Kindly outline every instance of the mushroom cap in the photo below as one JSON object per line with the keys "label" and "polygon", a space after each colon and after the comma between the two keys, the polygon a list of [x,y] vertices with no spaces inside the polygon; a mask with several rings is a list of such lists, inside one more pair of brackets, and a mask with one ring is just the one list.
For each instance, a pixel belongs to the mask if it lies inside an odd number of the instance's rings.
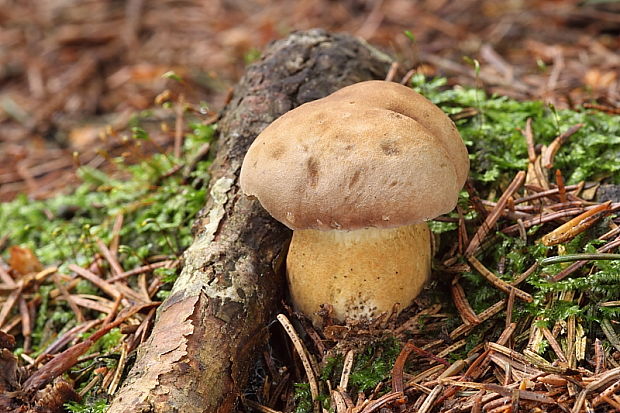
{"label": "mushroom cap", "polygon": [[257,137],[248,150],[241,169],[240,182],[242,189],[247,195],[256,197],[271,215],[292,229],[347,230],[403,226],[430,219],[452,210],[468,174],[469,162],[466,148],[453,122],[440,109],[417,92],[397,83],[381,81],[366,81],[343,88],[324,98],[301,105],[278,118]]}

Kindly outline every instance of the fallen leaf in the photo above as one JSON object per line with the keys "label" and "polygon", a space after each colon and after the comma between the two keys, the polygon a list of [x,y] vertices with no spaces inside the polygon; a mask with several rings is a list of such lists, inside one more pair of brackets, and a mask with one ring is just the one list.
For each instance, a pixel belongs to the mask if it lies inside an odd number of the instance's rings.
{"label": "fallen leaf", "polygon": [[10,266],[14,271],[23,276],[27,274],[41,271],[43,267],[36,256],[30,249],[17,246],[11,246],[9,249],[10,256],[8,262]]}

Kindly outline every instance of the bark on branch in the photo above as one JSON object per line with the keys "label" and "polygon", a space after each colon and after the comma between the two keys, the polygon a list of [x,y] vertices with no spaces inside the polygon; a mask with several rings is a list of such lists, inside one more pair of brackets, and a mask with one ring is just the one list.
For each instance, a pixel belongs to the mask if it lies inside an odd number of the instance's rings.
{"label": "bark on branch", "polygon": [[286,283],[273,269],[273,263],[290,234],[288,230],[270,217],[257,203],[242,195],[238,186],[238,174],[246,150],[258,133],[276,118],[296,106],[324,96],[344,86],[360,81],[384,77],[390,65],[389,58],[363,42],[347,35],[333,35],[319,29],[294,34],[271,45],[260,61],[250,67],[236,88],[232,100],[224,110],[220,124],[217,156],[211,168],[210,199],[195,224],[195,240],[184,256],[184,268],[169,297],[161,306],[151,337],[139,351],[138,358],[127,379],[112,404],[108,413],[146,412],[232,412],[239,394],[247,380],[249,370],[267,337],[267,325],[274,318]]}

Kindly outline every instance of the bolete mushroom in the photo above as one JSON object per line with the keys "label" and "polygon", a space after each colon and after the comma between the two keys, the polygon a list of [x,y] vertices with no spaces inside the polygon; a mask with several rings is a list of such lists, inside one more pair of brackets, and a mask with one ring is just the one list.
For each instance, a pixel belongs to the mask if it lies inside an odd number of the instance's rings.
{"label": "bolete mushroom", "polygon": [[287,258],[287,277],[294,307],[319,324],[321,319],[316,314],[322,304],[332,305],[335,319],[371,319],[399,304],[401,309],[411,304],[429,277],[431,261],[429,228],[425,221],[452,210],[468,174],[469,164],[467,151],[453,122],[440,109],[418,93],[400,84],[382,81],[366,81],[343,88],[324,98],[304,104],[278,118],[259,135],[250,147],[242,165],[240,181],[243,192],[256,198],[271,215],[294,231]]}

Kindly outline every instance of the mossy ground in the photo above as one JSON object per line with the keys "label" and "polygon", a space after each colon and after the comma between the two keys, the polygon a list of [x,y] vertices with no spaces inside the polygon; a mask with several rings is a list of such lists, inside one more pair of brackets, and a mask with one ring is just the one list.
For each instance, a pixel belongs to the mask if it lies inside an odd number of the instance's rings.
{"label": "mossy ground", "polygon": [[[471,166],[470,180],[481,199],[497,200],[518,171],[528,170],[528,148],[523,131],[529,117],[537,146],[548,145],[559,135],[576,124],[584,125],[564,143],[556,154],[551,174],[559,169],[568,185],[582,182],[620,184],[620,117],[589,109],[559,110],[540,101],[521,102],[502,96],[491,96],[475,88],[447,88],[444,78],[426,79],[422,75],[412,78],[412,86],[453,117],[470,153]],[[516,301],[512,313],[520,336],[516,345],[522,347],[532,324],[549,328],[564,326],[558,342],[567,349],[566,325],[570,321],[578,326],[578,337],[587,340],[586,357],[579,362],[585,366],[593,359],[593,342],[600,339],[609,355],[620,348],[614,348],[616,332],[603,329],[615,323],[620,312],[618,300],[620,296],[620,261],[596,261],[575,274],[560,281],[550,281],[550,276],[565,268],[568,264],[557,264],[538,268],[526,281],[524,289],[534,297],[531,303]],[[575,238],[559,246],[545,246],[539,240],[554,225],[534,225],[527,232],[527,239],[493,230],[489,236],[495,238],[478,257],[488,268],[502,268],[498,277],[509,283],[531,266],[547,256],[595,251],[603,242],[596,238],[613,226],[611,215]],[[434,221],[430,223],[439,245],[435,260],[435,276],[439,279],[422,299],[428,306],[439,303],[446,314],[443,329],[431,333],[441,338],[463,323],[446,292],[454,274],[442,273],[441,260],[457,241],[458,214],[454,212],[448,215],[454,222]],[[382,381],[389,390],[393,363],[406,335],[390,341],[394,344],[390,351],[375,353],[375,347],[383,348],[385,337],[364,349],[359,349],[351,378],[355,378],[350,394],[354,395],[359,390],[369,392]],[[474,313],[479,314],[506,296],[477,272],[471,269],[458,274]],[[466,359],[472,350],[487,342],[496,340],[504,328],[505,313],[501,312],[473,329],[465,338],[465,345],[447,356],[450,361]],[[469,192],[463,190],[459,202],[471,238],[480,223],[478,214],[472,206]],[[323,383],[330,379],[333,386],[342,370],[342,357],[324,358]],[[551,363],[558,360],[547,339],[536,340],[535,352]],[[309,390],[301,385],[297,390],[298,412],[310,412],[312,408]],[[422,370],[411,365],[407,371],[413,375]],[[330,409],[329,398],[325,395],[323,406]],[[457,263],[466,264],[466,260],[459,256]],[[363,368],[369,361],[374,368]]]}
{"label": "mossy ground", "polygon": [[[18,245],[31,249],[44,266],[57,266],[64,272],[68,263],[87,265],[97,251],[96,241],[111,242],[114,219],[122,213],[124,221],[120,234],[119,260],[124,268],[134,268],[154,257],[177,257],[191,242],[192,219],[205,202],[208,161],[198,162],[190,174],[167,173],[178,165],[187,163],[197,148],[213,139],[214,127],[196,123],[190,126],[181,160],[162,152],[139,164],[127,166],[118,158],[118,173],[111,175],[83,167],[79,172],[84,183],[70,194],[43,201],[33,201],[24,196],[0,205],[0,226],[10,245]],[[557,110],[541,102],[520,102],[501,96],[488,96],[480,90],[460,87],[445,88],[445,79],[426,79],[417,75],[411,82],[414,87],[452,116],[474,107],[475,114],[455,121],[470,151],[472,183],[483,199],[497,199],[516,172],[527,168],[527,146],[521,130],[531,117],[536,144],[548,145],[556,136],[577,124],[585,125],[564,143],[555,157],[554,169],[560,169],[568,185],[582,181],[620,183],[620,117],[593,110]],[[566,266],[559,263],[540,269],[527,279],[525,288],[535,299],[530,303],[515,303],[514,314],[519,323],[537,323],[551,327],[573,316],[588,341],[601,340],[610,352],[614,345],[608,326],[617,319],[620,306],[599,305],[620,298],[620,261],[598,261],[579,273],[558,282],[550,282],[548,277]],[[496,241],[479,258],[490,268],[502,267],[501,278],[508,282],[542,257],[559,253],[592,252],[601,243],[595,239],[609,223],[609,217],[561,247],[545,247],[536,240],[545,233],[541,224],[528,229],[528,241],[498,232]],[[385,337],[358,352],[350,382],[355,391],[369,392],[388,378],[401,345],[397,339]],[[41,296],[41,304],[37,307],[32,345],[34,356],[62,332],[75,325],[75,314],[65,302],[52,302],[47,298],[52,285],[43,283],[34,294]],[[479,313],[503,297],[503,293],[494,288],[476,272],[466,271],[460,275],[474,312]],[[502,328],[496,317],[474,329],[468,336],[466,346],[449,357],[455,359],[464,357],[468,351],[488,339],[497,337]],[[457,223],[436,221],[430,224],[440,242],[439,258],[456,240]],[[428,302],[439,301],[450,315],[445,321],[447,331],[461,322],[446,294],[430,294]],[[101,353],[114,354],[119,341],[119,332],[114,330],[97,346]],[[477,214],[472,208],[468,193],[463,190],[459,204],[468,222],[476,222]],[[298,412],[311,411],[308,388],[302,384],[297,387]],[[88,404],[69,407],[73,412],[100,411],[105,402],[87,395]],[[324,365],[323,380],[339,376],[342,358],[336,357]],[[150,139],[138,121],[133,125],[132,137],[136,142]],[[537,348],[539,355],[552,362],[555,356],[543,338]],[[84,281],[76,287],[80,292],[98,294],[96,287]],[[174,282],[175,270],[160,270],[159,275],[169,283]],[[91,363],[116,363],[113,357],[105,362],[97,359]],[[163,288],[157,298],[164,298],[167,293]],[[77,387],[88,382],[84,377]]]}

